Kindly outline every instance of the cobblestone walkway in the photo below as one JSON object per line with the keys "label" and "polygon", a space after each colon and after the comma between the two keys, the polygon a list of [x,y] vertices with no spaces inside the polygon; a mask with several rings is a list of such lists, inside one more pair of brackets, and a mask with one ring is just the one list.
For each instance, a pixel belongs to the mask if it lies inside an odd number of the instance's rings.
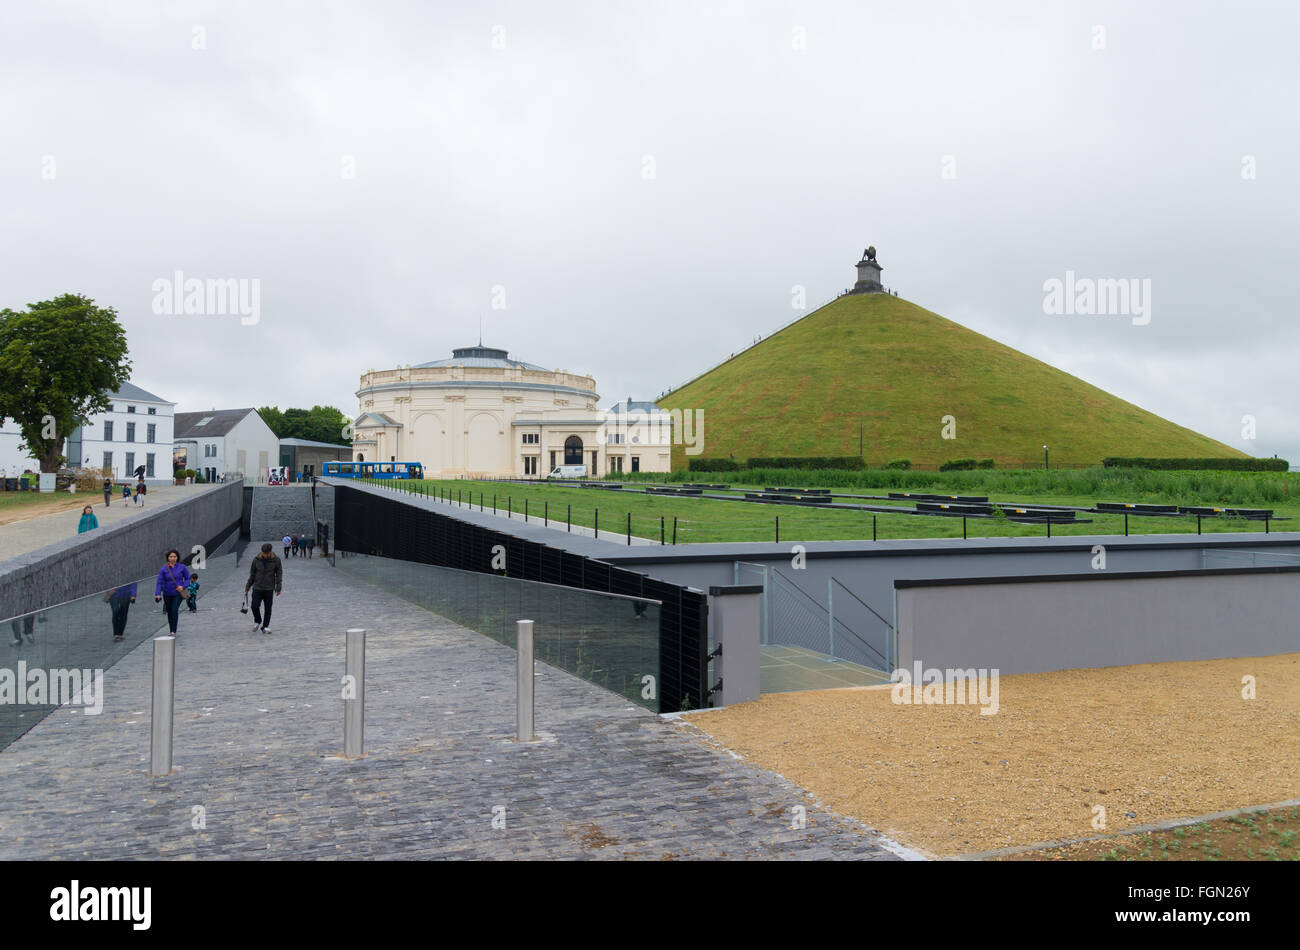
{"label": "cobblestone walkway", "polygon": [[[540,664],[535,697],[540,743],[512,743],[515,657],[513,650],[338,572],[324,560],[286,560],[283,596],[276,601],[272,637],[258,635],[238,608],[242,577],[213,586],[196,616],[183,611],[177,653],[175,774],[165,779],[148,778],[151,644],[147,642],[107,672],[103,714],[91,717],[65,706],[0,754],[0,859],[245,858],[892,859],[895,855],[862,827],[821,810],[784,780],[710,747],[684,725],[665,720],[561,671]],[[341,760],[343,631],[351,625],[368,629],[366,758]]]}

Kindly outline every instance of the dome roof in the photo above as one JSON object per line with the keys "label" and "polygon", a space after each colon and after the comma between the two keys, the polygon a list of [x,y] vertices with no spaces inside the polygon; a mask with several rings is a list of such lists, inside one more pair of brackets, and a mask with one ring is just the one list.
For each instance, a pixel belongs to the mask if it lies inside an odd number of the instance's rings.
{"label": "dome roof", "polygon": [[459,366],[481,368],[514,368],[547,372],[547,368],[539,365],[510,359],[506,350],[482,346],[482,345],[453,349],[453,358],[417,364],[414,368],[425,368]]}

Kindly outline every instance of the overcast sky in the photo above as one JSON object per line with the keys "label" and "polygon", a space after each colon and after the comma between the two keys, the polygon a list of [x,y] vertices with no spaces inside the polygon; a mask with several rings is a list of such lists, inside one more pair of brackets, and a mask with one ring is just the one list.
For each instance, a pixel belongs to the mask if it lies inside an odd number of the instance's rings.
{"label": "overcast sky", "polygon": [[[1291,408],[1296,385],[1300,103],[1300,6],[1286,3],[847,3],[6,3],[0,10],[0,305],[14,308],[73,291],[115,308],[128,331],[135,383],[189,409],[332,404],[353,415],[360,372],[443,358],[479,337],[523,360],[595,375],[602,403],[654,397],[793,318],[791,287],[805,286],[810,308],[851,285],[862,248],[871,243],[899,295],[1039,358],[1170,419],[1252,453],[1300,460],[1300,420]],[[1151,280],[1150,324],[1136,327],[1129,316],[1044,314],[1044,282],[1070,270],[1079,277]],[[185,277],[260,280],[258,322],[231,315],[155,315],[154,281]],[[1257,440],[1242,440],[1242,416],[1257,418]]]}

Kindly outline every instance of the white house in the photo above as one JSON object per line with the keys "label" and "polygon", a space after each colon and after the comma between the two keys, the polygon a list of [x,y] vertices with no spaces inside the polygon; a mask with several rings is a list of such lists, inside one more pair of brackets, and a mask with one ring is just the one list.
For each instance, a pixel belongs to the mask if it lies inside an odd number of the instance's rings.
{"label": "white house", "polygon": [[176,413],[173,459],[173,468],[192,468],[210,482],[230,473],[246,475],[254,480],[265,475],[268,467],[279,464],[279,440],[254,408]]}
{"label": "white house", "polygon": [[[169,481],[171,472],[167,458],[173,439],[174,404],[127,382],[109,397],[111,401],[109,409],[91,416],[65,440],[63,451],[71,468],[88,468],[109,472],[116,479],[128,479],[139,466],[144,466],[146,480]],[[9,474],[18,474],[25,470],[40,471],[37,460],[17,448],[22,439],[18,425],[11,420],[7,420],[0,430],[0,469]]]}

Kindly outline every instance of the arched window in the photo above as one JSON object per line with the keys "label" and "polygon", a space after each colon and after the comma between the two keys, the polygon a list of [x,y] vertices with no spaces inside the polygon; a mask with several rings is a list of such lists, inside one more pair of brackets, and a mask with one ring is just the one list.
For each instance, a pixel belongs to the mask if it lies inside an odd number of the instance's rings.
{"label": "arched window", "polygon": [[564,445],[564,450],[565,454],[564,461],[564,465],[579,465],[583,464],[583,443],[580,437],[575,435],[567,438]]}

